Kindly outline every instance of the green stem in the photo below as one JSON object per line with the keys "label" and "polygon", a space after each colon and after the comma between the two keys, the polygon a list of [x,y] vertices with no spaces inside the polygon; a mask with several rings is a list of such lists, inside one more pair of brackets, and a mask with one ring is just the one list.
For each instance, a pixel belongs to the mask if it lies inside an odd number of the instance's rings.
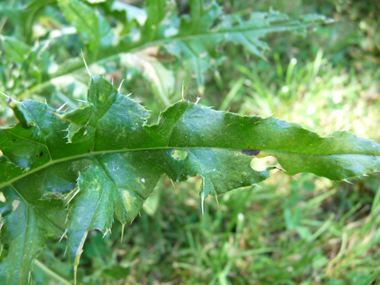
{"label": "green stem", "polygon": [[[127,43],[122,41],[116,46],[106,49],[101,49],[99,52],[100,58],[94,60],[90,60],[86,63],[90,65],[95,63],[100,64],[114,60],[118,58],[121,53],[132,53],[150,46],[160,45],[178,41],[199,40],[210,37],[220,37],[226,33],[234,33],[251,32],[255,31],[259,33],[264,33],[264,34],[277,31],[278,26],[274,25],[269,27],[251,28],[235,28],[223,29],[216,31],[208,31],[193,35],[181,35],[168,38],[162,38],[147,42],[141,40],[137,42]],[[84,68],[83,62],[79,57],[74,60],[70,60],[70,62],[63,63],[60,67],[57,72],[44,82],[38,84],[32,87],[27,91],[20,94],[17,98],[21,99],[35,92],[39,91],[55,82],[56,79],[77,71]],[[308,27],[312,24],[306,23],[300,24],[298,21],[288,22],[288,25],[281,26],[281,31],[289,31],[297,25],[299,29]],[[91,59],[90,55],[85,58]]]}
{"label": "green stem", "polygon": [[[0,23],[0,35],[1,33],[3,28],[7,20],[7,16],[4,15],[1,20]],[[14,4],[15,0],[11,0],[9,4],[9,8],[12,8]]]}
{"label": "green stem", "polygon": [[73,285],[68,281],[66,280],[62,277],[51,270],[42,263],[36,259],[34,262],[35,265],[37,266],[48,275],[55,279],[63,284],[68,285]]}

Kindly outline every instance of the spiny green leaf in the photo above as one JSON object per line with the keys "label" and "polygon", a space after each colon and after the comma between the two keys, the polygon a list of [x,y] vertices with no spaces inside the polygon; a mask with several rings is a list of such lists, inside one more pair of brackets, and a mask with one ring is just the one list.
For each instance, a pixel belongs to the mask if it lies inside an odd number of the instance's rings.
{"label": "spiny green leaf", "polygon": [[[215,57],[218,49],[228,42],[243,46],[248,53],[264,58],[263,52],[269,49],[269,46],[262,40],[268,33],[289,31],[304,35],[307,27],[312,23],[317,22],[329,22],[329,20],[323,16],[319,15],[305,16],[300,20],[290,21],[287,15],[273,10],[272,9],[268,12],[252,12],[248,20],[243,19],[241,15],[223,15],[220,7],[214,1],[207,9],[203,5],[203,1],[194,0],[190,1],[191,9],[190,17],[185,16],[181,19],[181,23],[178,34],[173,37],[173,43],[168,45],[168,50],[180,58],[184,57],[186,59],[197,76],[198,84],[203,86],[203,75],[204,71],[210,68],[210,59]],[[221,23],[215,24],[219,19]]]}
{"label": "spiny green leaf", "polygon": [[[146,5],[147,19],[144,13],[138,13],[138,21],[131,26],[131,22],[125,21],[123,29],[130,31],[119,38],[119,42],[111,45],[112,32],[109,24],[102,16],[83,3],[77,0],[73,1],[59,0],[59,5],[65,17],[79,32],[87,35],[89,42],[89,52],[85,52],[85,57],[88,64],[96,63],[102,65],[112,60],[117,61],[123,53],[135,52],[149,46],[159,46],[165,48],[179,59],[188,67],[189,71],[195,74],[199,87],[199,91],[203,93],[204,77],[204,72],[222,61],[221,49],[228,42],[243,46],[247,53],[264,58],[264,51],[269,48],[263,38],[268,34],[274,32],[291,32],[303,35],[309,27],[315,24],[331,22],[326,18],[317,14],[303,16],[298,20],[289,20],[286,15],[272,10],[266,13],[256,12],[252,13],[248,20],[237,14],[223,14],[221,7],[215,1],[206,7],[201,0],[190,1],[190,14],[178,16],[175,7],[170,7],[171,3],[164,0],[156,1],[147,1]],[[50,74],[30,90],[23,93],[20,97],[23,98],[32,92],[36,92],[41,88],[45,88],[55,78],[63,76],[83,68],[82,59],[76,58],[71,60],[66,64],[62,64],[54,74]],[[113,5],[115,10],[120,10],[124,5]],[[131,15],[132,11],[128,6],[128,18],[133,19]],[[106,41],[109,45],[103,45]]]}
{"label": "spiny green leaf", "polygon": [[68,113],[60,112],[40,103],[32,101],[18,102],[10,99],[9,105],[20,122],[12,128],[0,128],[0,190],[3,194],[0,204],[3,218],[2,243],[9,246],[9,254],[0,268],[0,279],[11,284],[24,284],[28,282],[31,264],[43,248],[45,238],[63,235],[68,236],[68,251],[73,264],[77,266],[88,231],[96,228],[105,234],[110,230],[114,217],[124,224],[132,222],[164,173],[177,182],[184,181],[189,177],[200,175],[203,180],[201,191],[202,200],[209,195],[217,195],[240,187],[251,186],[268,178],[270,167],[263,171],[256,171],[251,166],[252,158],[271,155],[277,158],[286,173],[291,175],[301,172],[309,172],[335,180],[342,180],[380,170],[380,145],[370,140],[359,138],[349,132],[337,131],[323,137],[297,124],[288,123],[272,117],[242,116],[227,112],[216,111],[204,106],[185,101],[180,101],[166,109],[161,115],[157,124],[147,125],[148,110],[121,93],[102,77],[92,76],[89,87],[86,106]]}

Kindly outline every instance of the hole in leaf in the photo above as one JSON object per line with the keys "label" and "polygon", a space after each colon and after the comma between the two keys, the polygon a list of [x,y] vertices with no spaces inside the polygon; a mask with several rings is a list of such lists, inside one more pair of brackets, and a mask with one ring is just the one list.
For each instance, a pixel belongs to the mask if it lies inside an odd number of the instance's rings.
{"label": "hole in leaf", "polygon": [[173,150],[171,154],[174,159],[179,160],[183,160],[187,158],[188,154],[188,152],[183,150]]}
{"label": "hole in leaf", "polygon": [[271,165],[275,165],[278,167],[280,167],[275,157],[271,156],[267,156],[265,157],[257,157],[253,158],[250,164],[250,165],[253,170],[260,171],[264,171],[267,167]]}
{"label": "hole in leaf", "polygon": [[6,199],[3,193],[4,192],[0,192],[0,202],[4,202],[2,203],[6,202]]}
{"label": "hole in leaf", "polygon": [[12,211],[14,212],[18,207],[20,203],[21,202],[17,199],[14,199],[12,202]]}

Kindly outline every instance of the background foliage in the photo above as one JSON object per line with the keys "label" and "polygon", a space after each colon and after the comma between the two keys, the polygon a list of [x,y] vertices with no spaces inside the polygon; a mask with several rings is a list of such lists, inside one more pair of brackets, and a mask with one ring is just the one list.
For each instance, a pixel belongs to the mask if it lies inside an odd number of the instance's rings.
{"label": "background foliage", "polygon": [[[274,115],[279,118],[300,123],[323,134],[342,127],[364,137],[379,140],[380,107],[379,66],[380,42],[378,33],[380,8],[376,1],[334,1],[330,0],[308,1],[218,1],[224,12],[236,15],[234,25],[248,21],[251,11],[269,11],[270,6],[294,19],[308,13],[320,13],[337,20],[331,25],[318,27],[317,31],[300,40],[299,35],[272,33],[265,37],[272,51],[247,51],[243,46],[230,43],[222,44],[218,37],[211,47],[218,46],[217,53],[206,53],[206,58],[199,56],[204,50],[196,50],[195,56],[186,52],[176,59],[183,40],[172,46],[168,40],[174,33],[161,20],[165,17],[174,22],[184,37],[211,26],[202,26],[202,18],[191,27],[175,17],[174,8],[182,15],[190,13],[187,1],[169,2],[166,10],[156,12],[157,18],[150,19],[149,26],[161,23],[161,31],[144,30],[144,13],[142,1],[129,2],[135,7],[127,6],[121,2],[85,1],[75,3],[74,9],[86,9],[88,16],[84,22],[68,12],[75,1],[11,1],[0,4],[3,19],[0,23],[2,37],[0,90],[19,99],[31,98],[58,107],[67,102],[66,108],[76,109],[85,97],[88,79],[79,52],[84,49],[85,58],[90,65],[93,74],[103,74],[117,86],[125,78],[121,93],[129,93],[151,110],[160,110],[182,97],[182,81],[187,86],[186,99],[193,101],[200,99],[203,104],[244,114]],[[205,216],[201,215],[198,194],[200,180],[195,178],[186,184],[172,185],[168,179],[162,179],[140,216],[125,230],[124,239],[120,242],[121,226],[115,222],[111,235],[102,238],[101,233],[91,232],[81,260],[79,279],[85,284],[365,284],[373,283],[379,275],[379,175],[338,184],[304,173],[294,178],[276,174],[258,188],[236,190],[221,197],[219,207],[210,199],[206,204]],[[33,278],[35,284],[68,284],[72,279],[72,268],[64,255],[65,243],[51,242],[34,265]],[[14,124],[1,98],[1,126]],[[143,32],[134,49],[124,50],[123,41],[135,41],[139,30]],[[198,15],[218,13],[218,9],[203,11],[200,7]],[[153,41],[157,44],[144,47],[145,43]],[[109,44],[122,43],[115,48]],[[260,161],[263,167],[269,161]]]}

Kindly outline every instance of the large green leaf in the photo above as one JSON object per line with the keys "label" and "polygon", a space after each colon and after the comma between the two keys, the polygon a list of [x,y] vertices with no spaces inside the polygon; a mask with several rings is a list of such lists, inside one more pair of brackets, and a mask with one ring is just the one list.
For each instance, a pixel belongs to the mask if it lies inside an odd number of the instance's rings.
{"label": "large green leaf", "polygon": [[[131,222],[139,212],[144,202],[152,192],[159,178],[165,173],[174,181],[185,181],[188,177],[200,175],[204,181],[200,191],[202,200],[209,195],[217,195],[236,188],[253,185],[268,178],[270,167],[263,171],[254,170],[251,166],[252,157],[271,155],[276,157],[287,174],[309,172],[335,180],[342,180],[380,170],[380,145],[370,140],[359,138],[349,132],[337,131],[323,137],[297,124],[288,123],[272,117],[244,116],[215,110],[186,101],[180,101],[166,109],[161,115],[157,124],[147,125],[148,111],[128,97],[123,95],[102,77],[92,76],[87,96],[87,104],[82,108],[66,113],[55,110],[43,104],[32,101],[19,102],[9,99],[9,105],[19,121],[13,128],[0,128],[0,206],[3,226],[1,234],[2,243],[10,249],[8,255],[0,266],[0,281],[4,284],[27,284],[29,277],[29,272],[33,261],[43,249],[45,238],[63,235],[68,236],[68,251],[73,264],[77,266],[88,231],[95,228],[106,234],[110,230],[114,217],[124,224]],[[66,221],[66,204],[68,208]]]}

